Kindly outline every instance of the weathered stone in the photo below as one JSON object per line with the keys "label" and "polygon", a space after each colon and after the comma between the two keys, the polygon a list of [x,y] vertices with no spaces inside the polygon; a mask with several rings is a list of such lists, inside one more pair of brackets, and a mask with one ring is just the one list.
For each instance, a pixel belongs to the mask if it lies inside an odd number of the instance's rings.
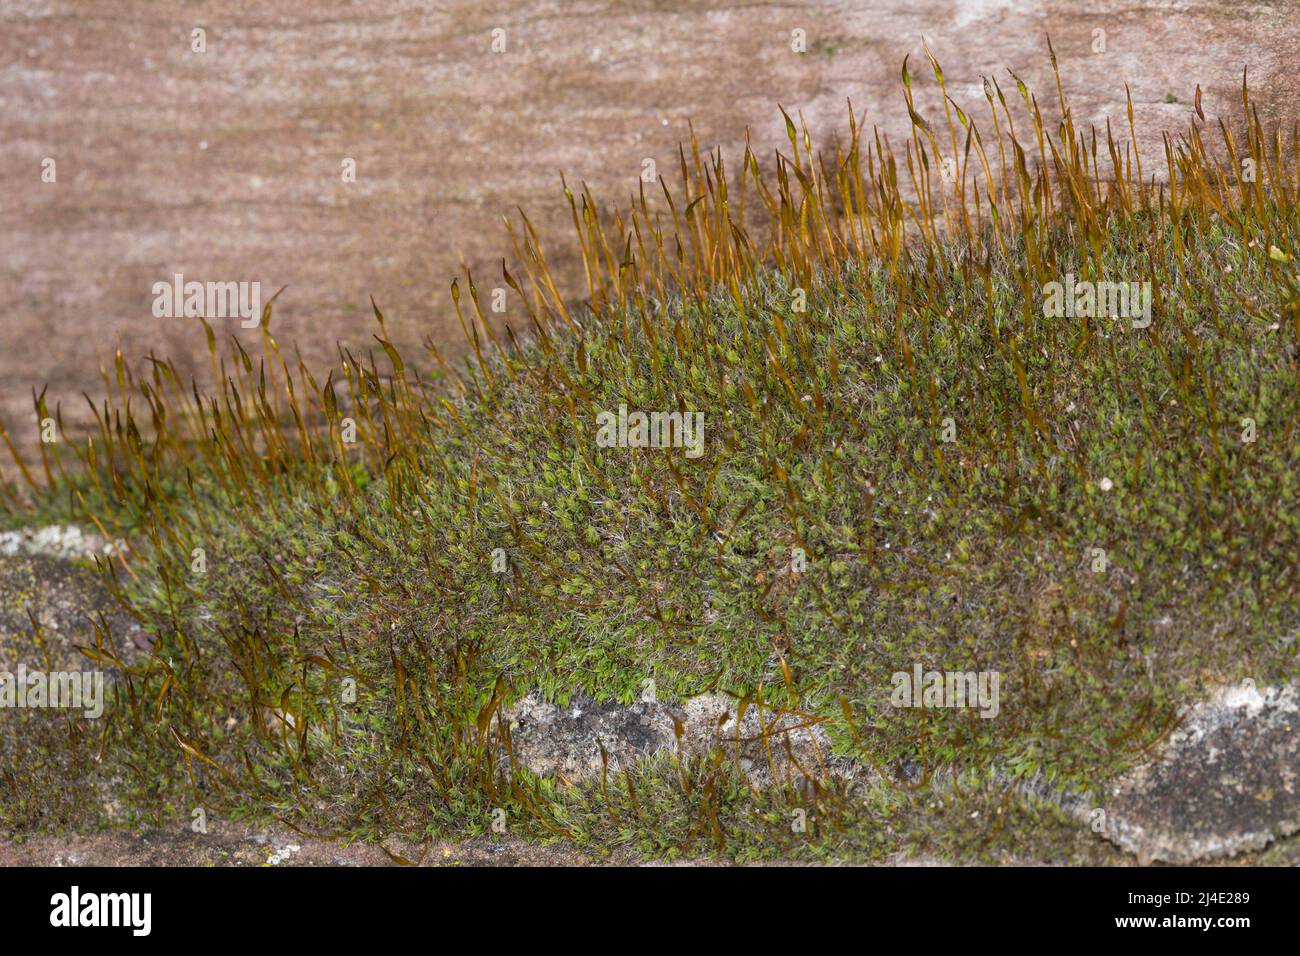
{"label": "weathered stone", "polygon": [[719,750],[738,767],[753,786],[797,784],[805,780],[819,780],[838,774],[847,775],[848,766],[832,758],[829,738],[816,716],[759,709],[751,703],[738,721],[735,700],[722,695],[700,695],[685,703],[685,738],[688,752],[698,755]]}
{"label": "weathered stone", "polygon": [[738,722],[735,701],[722,695],[699,695],[678,708],[658,701],[639,701],[631,705],[599,704],[586,697],[577,697],[565,708],[548,702],[534,691],[506,711],[514,757],[533,772],[577,782],[596,778],[606,767],[609,772],[631,769],[636,761],[664,751],[695,759],[719,751],[755,786],[762,787],[825,778],[832,775],[853,776],[846,762],[831,759],[829,738],[815,718],[749,706]]}
{"label": "weathered stone", "polygon": [[77,648],[94,646],[96,639],[94,621],[102,614],[108,622],[116,652],[129,665],[147,653],[148,644],[136,622],[111,598],[95,569],[57,557],[22,551],[13,555],[0,555],[0,670],[13,670],[21,663],[30,669],[85,670],[94,666]]}
{"label": "weathered stone", "polygon": [[605,765],[602,755],[603,747],[610,772],[629,769],[636,760],[675,747],[676,741],[673,716],[663,704],[643,701],[624,707],[615,703],[599,704],[584,696],[575,697],[566,708],[550,703],[534,691],[509,709],[507,716],[514,756],[523,766],[541,775],[562,777],[574,783],[598,777]]}
{"label": "weathered stone", "polygon": [[1253,684],[1223,690],[1212,698],[1190,709],[1155,761],[1134,770],[1116,783],[1105,806],[1105,834],[1120,847],[1136,854],[1142,861],[1156,860],[1180,864],[1263,849],[1273,841],[1300,830],[1300,697],[1295,686],[1257,690]]}

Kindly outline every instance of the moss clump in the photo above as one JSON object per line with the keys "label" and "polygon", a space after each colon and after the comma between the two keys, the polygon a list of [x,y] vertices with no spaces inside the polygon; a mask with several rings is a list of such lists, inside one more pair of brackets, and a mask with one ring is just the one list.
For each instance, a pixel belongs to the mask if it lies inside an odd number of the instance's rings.
{"label": "moss clump", "polygon": [[[989,86],[994,135],[986,145],[975,120],[946,99],[947,137],[919,115],[905,70],[914,127],[901,160],[853,125],[848,150],[815,158],[807,132],[789,124],[791,149],[767,176],[747,150],[738,183],[718,157],[683,156],[683,203],[665,191],[661,215],[643,192],[626,221],[600,222],[592,197],[569,195],[591,286],[580,316],[559,298],[528,220],[514,232],[516,266],[501,279],[533,317],[526,342],[491,327],[472,276],[451,287],[472,351],[462,370],[398,354],[379,314],[376,354],[346,354],[323,382],[283,354],[265,318],[262,357],[238,350],[218,374],[223,392],[202,397],[166,362],[138,380],[119,365],[118,407],[83,448],[74,494],[110,537],[133,532],[134,552],[104,567],[112,590],[156,641],[150,661],[128,667],[117,707],[95,744],[133,781],[145,811],[189,803],[292,818],[308,829],[352,835],[480,833],[502,808],[513,825],[537,836],[673,856],[715,847],[736,857],[873,858],[922,849],[995,860],[1029,832],[1048,855],[1107,858],[1090,839],[996,790],[921,796],[893,790],[752,793],[720,764],[665,761],[582,788],[535,778],[499,759],[509,742],[493,715],[525,690],[630,701],[652,680],[660,697],[683,698],[712,688],[823,716],[841,754],[874,768],[964,766],[1095,790],[1162,739],[1179,704],[1210,684],[1248,676],[1262,683],[1295,674],[1297,495],[1298,335],[1296,169],[1256,125],[1215,160],[1195,127],[1158,188],[1126,162],[1105,174],[1096,145],[1066,118],[1055,133],[1025,92],[1034,141],[1015,142],[1008,102]],[[1002,690],[995,720],[967,709],[891,707],[894,673],[924,670],[997,672]],[[602,446],[597,417],[620,408],[704,415],[704,450]],[[1069,276],[1081,283],[1150,284],[1150,315],[1049,317],[1048,286]],[[1237,183],[1239,156],[1269,175]],[[789,814],[800,807],[819,825],[793,832]]]}

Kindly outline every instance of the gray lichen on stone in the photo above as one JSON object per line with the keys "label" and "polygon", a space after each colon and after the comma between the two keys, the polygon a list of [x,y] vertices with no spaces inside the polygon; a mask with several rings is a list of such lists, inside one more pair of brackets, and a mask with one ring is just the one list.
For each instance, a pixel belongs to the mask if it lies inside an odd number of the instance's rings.
{"label": "gray lichen on stone", "polygon": [[601,704],[579,695],[565,708],[547,701],[534,691],[516,703],[506,714],[513,752],[521,764],[539,775],[558,776],[575,783],[596,778],[602,773],[633,769],[637,761],[666,751],[689,759],[719,752],[736,766],[752,785],[760,787],[822,779],[831,776],[852,776],[852,768],[831,756],[831,741],[816,717],[749,706],[738,722],[736,701],[718,694],[699,695],[678,706],[643,700],[626,706],[613,703]]}
{"label": "gray lichen on stone", "polygon": [[1300,697],[1295,686],[1257,688],[1251,683],[1224,689],[1186,712],[1183,721],[1153,761],[1126,774],[1110,788],[1105,810],[1105,835],[1122,848],[1138,855],[1140,861],[1156,860],[1180,864],[1262,850],[1272,842],[1300,830]]}

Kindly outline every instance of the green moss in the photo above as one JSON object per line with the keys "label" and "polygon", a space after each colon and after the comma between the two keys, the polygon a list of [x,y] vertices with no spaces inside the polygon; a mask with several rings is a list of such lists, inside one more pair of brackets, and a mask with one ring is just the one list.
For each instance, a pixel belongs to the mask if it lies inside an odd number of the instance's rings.
{"label": "green moss", "polygon": [[[581,325],[472,362],[450,387],[417,375],[380,334],[388,365],[346,357],[344,399],[298,370],[290,407],[260,388],[252,363],[219,401],[174,409],[156,444],[137,439],[100,453],[95,514],[108,527],[136,531],[131,567],[113,567],[112,589],[157,639],[153,660],[130,671],[129,690],[96,742],[132,783],[141,813],[203,801],[368,839],[398,831],[476,834],[498,806],[530,834],[655,855],[883,859],[900,852],[999,860],[1027,845],[1063,859],[1110,859],[1092,837],[1000,790],[910,794],[892,787],[826,794],[810,837],[790,831],[791,792],[754,793],[716,767],[658,762],[602,787],[570,790],[495,762],[491,712],[528,690],[631,701],[651,677],[661,698],[682,699],[715,687],[824,715],[840,753],[874,767],[957,765],[1096,792],[1168,732],[1178,705],[1214,684],[1249,676],[1262,683],[1296,674],[1297,441],[1296,335],[1285,321],[1295,288],[1265,245],[1300,248],[1300,225],[1291,200],[1251,204],[1236,218],[1214,214],[1204,194],[1178,212],[1153,194],[1148,204],[1035,219],[1011,234],[919,243],[899,259],[843,256],[830,268],[754,268],[742,286],[647,300],[608,293]],[[1153,326],[1043,317],[1041,285],[1066,273],[1151,283],[1159,291]],[[1000,673],[1000,715],[890,706],[891,674],[922,668]],[[705,414],[705,452],[599,447],[596,414],[628,408]],[[345,416],[360,423],[358,447],[339,440]]]}

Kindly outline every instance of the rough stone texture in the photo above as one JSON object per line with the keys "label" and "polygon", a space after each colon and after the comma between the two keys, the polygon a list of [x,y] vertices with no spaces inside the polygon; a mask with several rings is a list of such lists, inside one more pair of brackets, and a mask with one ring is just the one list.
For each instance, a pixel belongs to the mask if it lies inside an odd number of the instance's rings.
{"label": "rough stone texture", "polygon": [[[1300,22],[1293,0],[842,0],[788,4],[631,0],[317,0],[309,4],[135,0],[87,0],[7,0],[0,16],[0,305],[7,347],[0,354],[0,410],[19,441],[36,436],[29,389],[49,381],[51,406],[60,400],[70,428],[89,417],[80,390],[100,394],[98,370],[118,344],[133,362],[154,349],[203,379],[207,366],[205,338],[195,322],[152,318],[151,284],[179,272],[198,280],[261,281],[266,294],[287,285],[275,308],[278,340],[299,343],[309,363],[335,359],[334,342],[373,348],[368,294],[375,294],[399,343],[416,346],[426,335],[454,351],[461,340],[447,288],[463,254],[481,289],[496,284],[506,243],[500,219],[522,205],[550,247],[550,260],[566,293],[583,294],[580,264],[566,247],[571,227],[558,176],[589,183],[599,201],[625,204],[647,157],[669,174],[691,120],[704,148],[720,145],[734,164],[748,127],[760,159],[788,146],[777,104],[806,117],[822,149],[846,131],[846,98],[897,145],[909,129],[899,89],[900,64],[909,53],[918,106],[928,117],[940,112],[920,41],[925,36],[943,63],[950,92],[987,129],[980,75],[998,76],[1013,107],[1020,108],[1008,67],[1033,86],[1049,114],[1056,104],[1044,38],[1051,35],[1077,122],[1123,125],[1126,81],[1151,172],[1162,158],[1161,133],[1185,131],[1197,83],[1209,125],[1238,117],[1241,70],[1247,65],[1265,118],[1294,117],[1300,61]],[[217,328],[256,349],[258,335],[227,321]],[[191,53],[190,30],[207,29],[207,53]],[[44,157],[57,160],[57,183],[39,180]],[[340,181],[343,158],[357,160],[357,183]],[[791,30],[806,30],[807,53],[791,52]],[[489,50],[494,28],[506,29],[507,52]],[[1093,52],[1094,29],[1106,32],[1106,52]]]}
{"label": "rough stone texture", "polygon": [[1259,690],[1250,685],[1228,689],[1191,709],[1155,761],[1132,772],[1116,784],[1105,808],[1107,837],[1142,860],[1157,860],[1179,864],[1261,850],[1271,842],[1300,830],[1300,697],[1295,686]]}
{"label": "rough stone texture", "polygon": [[572,782],[588,780],[600,775],[603,765],[601,749],[605,750],[609,772],[630,769],[637,759],[674,749],[676,738],[672,713],[663,705],[642,701],[625,707],[617,704],[599,704],[583,696],[575,697],[566,708],[551,704],[534,691],[508,710],[507,717],[514,755],[521,764],[536,773],[547,776],[560,776]]}
{"label": "rough stone texture", "polygon": [[601,704],[580,696],[564,708],[548,702],[534,691],[509,709],[506,716],[516,759],[533,772],[577,782],[596,778],[607,764],[609,773],[630,769],[637,760],[663,752],[698,758],[719,750],[738,767],[752,785],[761,787],[827,777],[832,774],[851,775],[849,766],[831,759],[829,738],[820,726],[808,726],[809,719],[794,714],[762,713],[751,706],[738,725],[735,701],[722,695],[704,695],[689,699],[681,708],[655,701],[639,701],[631,705]]}
{"label": "rough stone texture", "polygon": [[[85,565],[39,554],[19,554],[11,556],[0,555],[0,670],[12,671],[22,662],[28,669],[89,670],[98,666],[78,651],[77,647],[94,647],[96,636],[93,622],[101,612],[107,619],[118,655],[129,665],[148,653],[148,644],[138,624],[106,592],[98,573]],[[34,614],[40,628],[34,627],[28,610]]]}
{"label": "rough stone texture", "polygon": [[[1186,709],[1178,729],[1162,744],[1154,758],[1113,782],[1102,801],[1071,789],[1061,790],[1040,776],[1027,779],[998,771],[994,776],[1032,806],[1054,806],[1078,824],[1106,838],[1145,865],[1155,861],[1189,865],[1268,849],[1264,862],[1285,866],[1300,858],[1300,840],[1285,840],[1300,830],[1300,694],[1295,686],[1258,689],[1250,683],[1222,690],[1209,699]],[[902,766],[899,778],[914,786],[921,778],[919,766]],[[951,787],[956,768],[946,768],[931,779],[941,787]]]}

